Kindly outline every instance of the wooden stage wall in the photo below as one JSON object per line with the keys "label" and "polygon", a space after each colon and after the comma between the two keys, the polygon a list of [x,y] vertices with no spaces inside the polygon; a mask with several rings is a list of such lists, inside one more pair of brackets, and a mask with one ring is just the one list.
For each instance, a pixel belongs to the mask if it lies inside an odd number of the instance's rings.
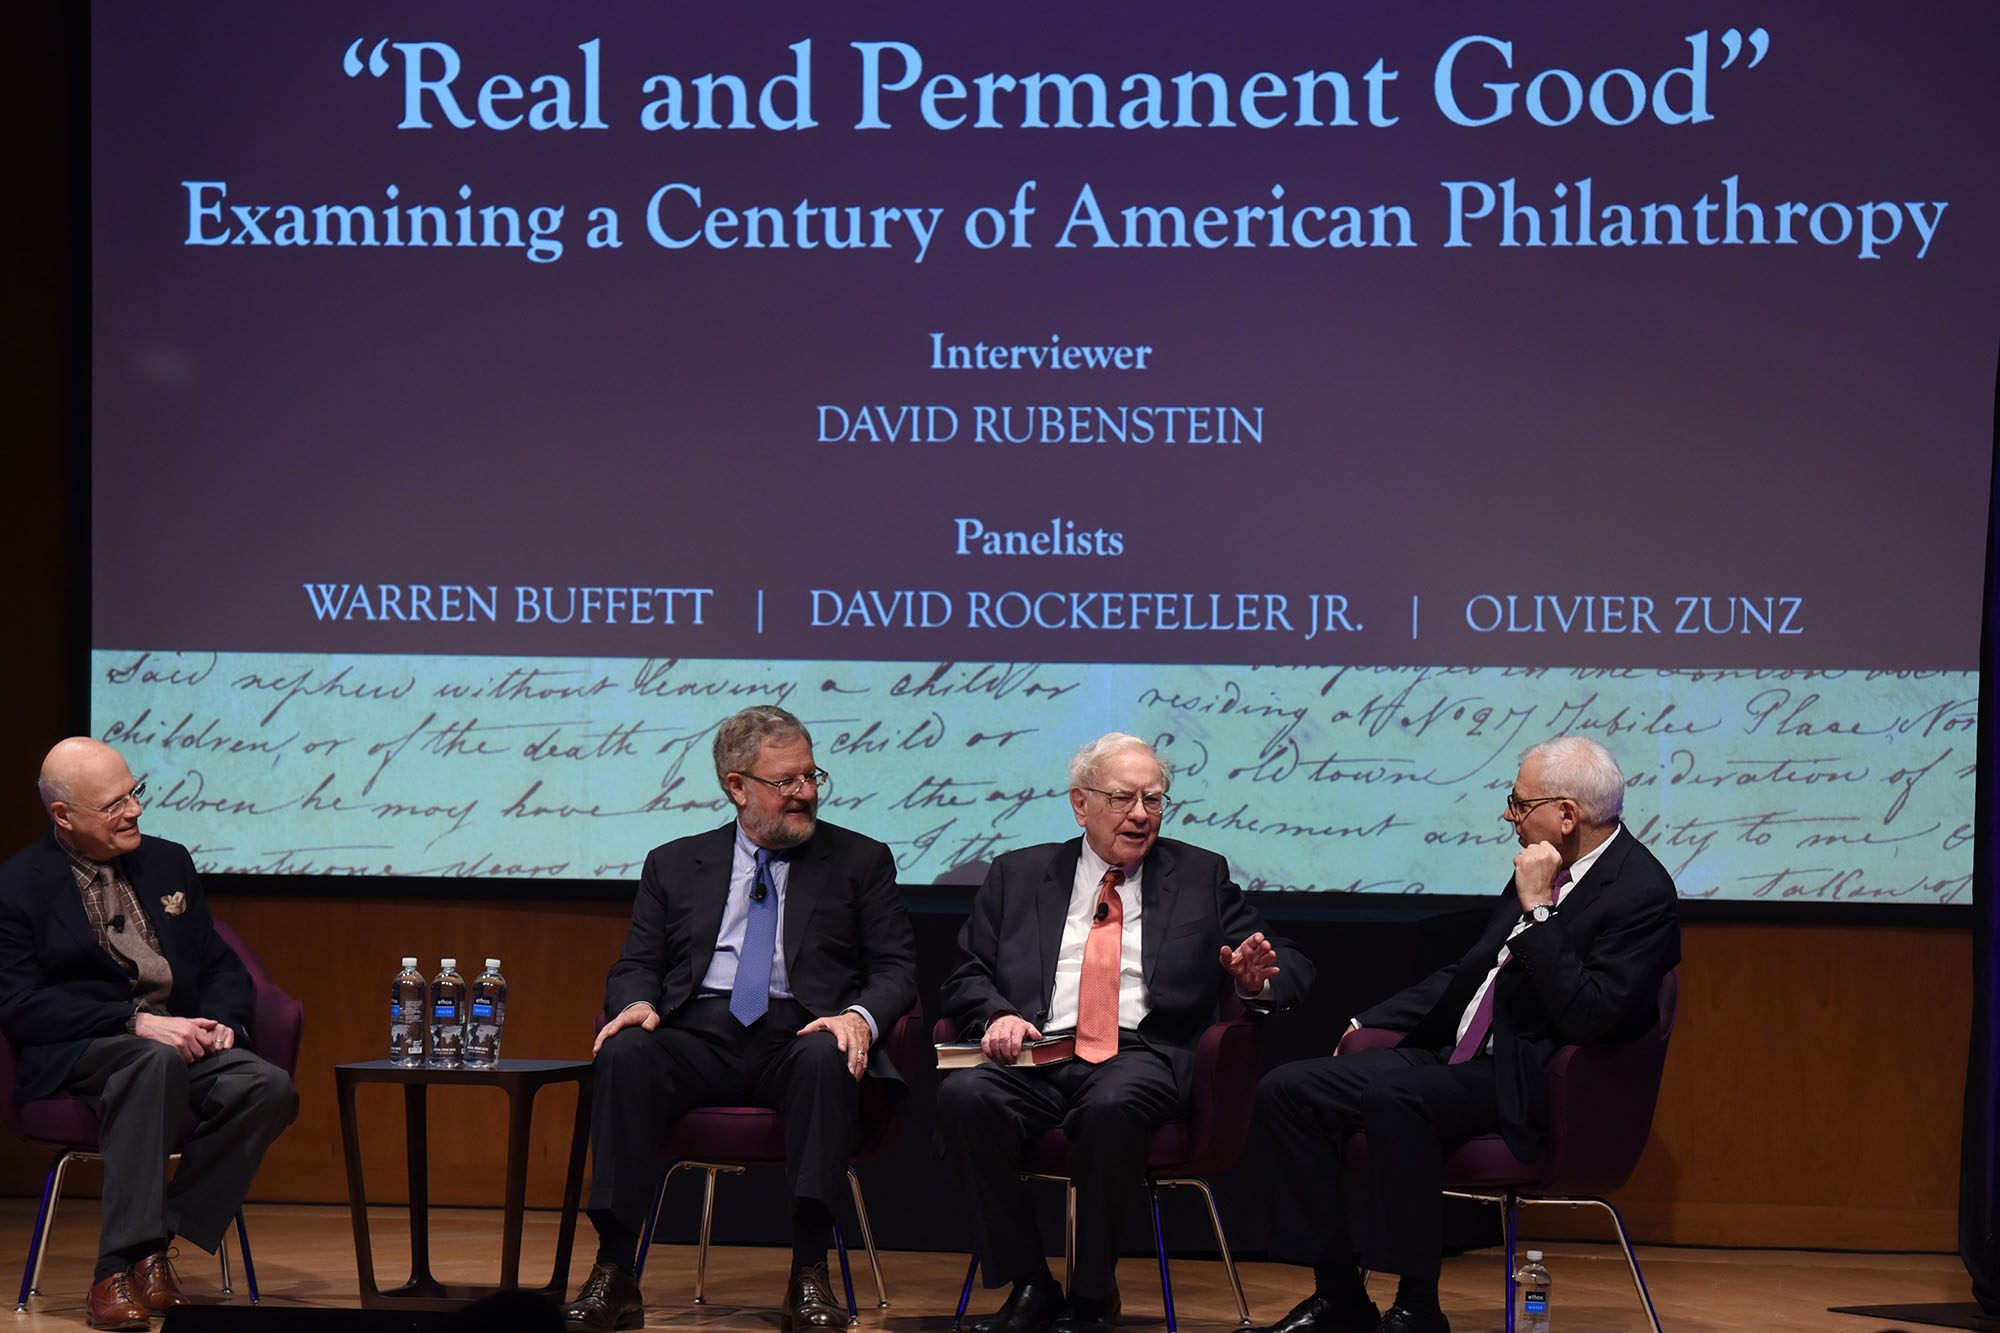
{"label": "wooden stage wall", "polygon": [[[1620,1201],[1639,1239],[1683,1244],[1938,1250],[1954,1249],[1960,1107],[1970,1011],[1970,941],[1965,931],[1945,929],[1700,924],[1686,928],[1683,1003],[1651,1146]],[[376,1058],[384,1051],[388,979],[400,954],[454,950],[461,961],[502,956],[511,987],[505,1050],[516,1055],[584,1055],[605,969],[621,944],[626,910],[618,903],[498,904],[235,898],[216,902],[306,1008],[301,1118],[268,1158],[255,1197],[296,1202],[343,1202],[346,1190],[331,1072],[333,1063]],[[505,1120],[498,1094],[437,1094],[431,1107],[432,1198],[439,1203],[496,1204]],[[361,1108],[372,1200],[402,1199],[401,1109],[391,1089],[365,1088]],[[557,1201],[570,1094],[550,1092],[538,1129],[531,1198],[548,1205]],[[38,1187],[45,1158],[11,1140],[0,1158],[0,1191],[28,1194]],[[883,1169],[924,1172],[921,1144]],[[942,943],[956,923],[932,919],[919,932]],[[945,964],[926,943],[926,990]],[[1287,1046],[1311,1048],[1312,1034],[1293,1033]],[[877,1230],[891,1234],[904,1229],[878,1215]],[[1570,1227],[1536,1217],[1545,1234]],[[871,1194],[898,1193],[887,1178]]]}

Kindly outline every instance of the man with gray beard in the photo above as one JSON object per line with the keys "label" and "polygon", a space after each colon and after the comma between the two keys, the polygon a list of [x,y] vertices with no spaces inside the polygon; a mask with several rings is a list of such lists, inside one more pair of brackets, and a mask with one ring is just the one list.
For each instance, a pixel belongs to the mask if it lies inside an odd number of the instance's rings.
{"label": "man with gray beard", "polygon": [[900,1094],[901,1077],[875,1042],[916,1000],[914,933],[896,887],[894,859],[884,844],[816,819],[829,776],[815,765],[810,736],[796,717],[778,707],[756,706],[730,717],[718,729],[713,748],[717,778],[737,813],[732,824],[657,847],[646,860],[623,953],[607,977],[606,1023],[595,1039],[591,1128],[595,1169],[587,1208],[599,1239],[595,1265],[564,1317],[568,1328],[591,1331],[642,1327],[645,1306],[633,1271],[639,1234],[665,1163],[665,1135],[682,1113],[705,1105],[758,1105],[784,1112],[792,1217],[793,1268],[781,1306],[781,1328],[846,1328],[847,1315],[832,1293],[825,1260],[855,1132],[861,1079],[883,1080]]}

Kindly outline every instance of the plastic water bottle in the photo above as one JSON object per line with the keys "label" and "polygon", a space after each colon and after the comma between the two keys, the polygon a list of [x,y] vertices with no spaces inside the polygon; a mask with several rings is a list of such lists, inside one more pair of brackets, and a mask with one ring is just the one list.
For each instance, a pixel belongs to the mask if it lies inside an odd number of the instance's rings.
{"label": "plastic water bottle", "polygon": [[459,1068],[465,1033],[465,1011],[466,983],[456,969],[456,958],[446,957],[441,960],[441,970],[431,981],[431,1048],[428,1063],[433,1068]]}
{"label": "plastic water bottle", "polygon": [[417,967],[417,957],[404,957],[392,984],[390,1062],[398,1067],[414,1067],[423,1065],[426,1045],[428,987]]}
{"label": "plastic water bottle", "polygon": [[1550,1296],[1551,1280],[1549,1271],[1543,1262],[1543,1252],[1529,1249],[1526,1254],[1526,1259],[1515,1276],[1522,1303],[1520,1318],[1517,1323],[1518,1333],[1549,1333],[1551,1326]]}
{"label": "plastic water bottle", "polygon": [[499,1061],[506,1001],[507,983],[499,971],[500,959],[488,957],[485,961],[485,969],[471,981],[468,1022],[463,1062],[467,1068],[492,1068]]}

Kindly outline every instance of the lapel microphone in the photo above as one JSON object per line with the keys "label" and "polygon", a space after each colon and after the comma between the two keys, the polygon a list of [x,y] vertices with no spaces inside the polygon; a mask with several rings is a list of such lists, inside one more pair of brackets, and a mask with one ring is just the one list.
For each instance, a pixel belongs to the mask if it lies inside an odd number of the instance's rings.
{"label": "lapel microphone", "polygon": [[1109,913],[1109,903],[1100,901],[1097,906],[1094,921],[1100,923],[1108,919]]}
{"label": "lapel microphone", "polygon": [[111,931],[123,934],[125,926],[125,915],[121,913],[112,918],[107,924],[108,927]]}

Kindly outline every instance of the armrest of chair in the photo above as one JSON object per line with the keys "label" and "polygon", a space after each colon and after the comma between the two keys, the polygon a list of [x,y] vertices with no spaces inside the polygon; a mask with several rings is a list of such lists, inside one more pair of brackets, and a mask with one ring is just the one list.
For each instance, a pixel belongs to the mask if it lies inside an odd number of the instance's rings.
{"label": "armrest of chair", "polygon": [[1371,1049],[1391,1048],[1400,1045],[1406,1034],[1392,1029],[1365,1028],[1351,1028],[1344,1033],[1336,1047],[1336,1055]]}
{"label": "armrest of chair", "polygon": [[1260,1070],[1261,1030],[1255,1017],[1240,1014],[1210,1025],[1197,1044],[1193,1074],[1187,1171],[1194,1175],[1204,1174],[1232,1164],[1240,1153],[1250,1125]]}

